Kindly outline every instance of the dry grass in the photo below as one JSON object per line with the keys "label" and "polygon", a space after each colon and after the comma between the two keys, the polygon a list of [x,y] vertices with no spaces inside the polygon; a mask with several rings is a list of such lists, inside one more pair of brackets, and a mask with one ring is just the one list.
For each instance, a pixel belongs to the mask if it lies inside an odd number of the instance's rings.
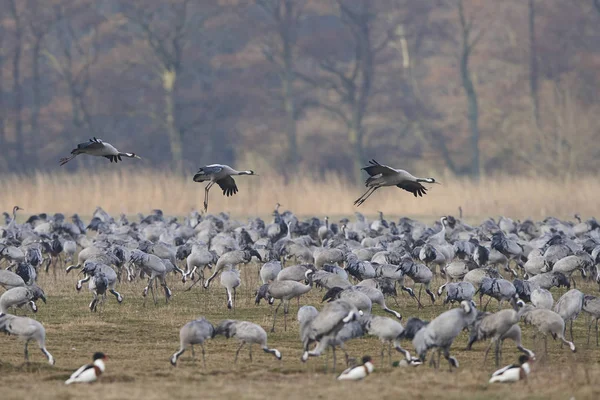
{"label": "dry grass", "polygon": [[[166,306],[162,298],[157,307],[150,303],[143,308],[141,294],[143,283],[124,283],[118,288],[126,299],[121,306],[111,296],[100,314],[91,314],[87,307],[91,295],[84,290],[78,294],[74,288],[77,276],[58,272],[58,277],[43,275],[40,283],[48,293],[49,301],[35,316],[47,329],[48,349],[57,359],[56,367],[50,367],[35,346],[29,347],[33,363],[23,366],[22,344],[10,337],[0,337],[0,384],[3,400],[29,398],[148,399],[180,398],[245,399],[285,398],[291,399],[342,398],[376,398],[519,399],[591,399],[600,397],[599,347],[586,345],[585,315],[580,316],[575,325],[575,335],[578,352],[573,354],[550,339],[548,359],[535,364],[530,380],[512,385],[488,385],[489,373],[495,369],[491,358],[482,368],[483,343],[476,344],[471,352],[463,351],[467,334],[460,335],[452,350],[462,364],[457,372],[449,373],[444,366],[439,372],[425,366],[413,369],[380,367],[380,344],[374,337],[354,340],[347,346],[351,355],[358,357],[368,353],[375,357],[377,372],[362,382],[337,383],[333,374],[324,372],[325,357],[311,360],[306,364],[300,363],[301,348],[293,303],[287,332],[283,332],[283,320],[279,319],[276,333],[268,335],[270,346],[278,348],[283,354],[282,363],[254,348],[254,362],[249,364],[247,352],[242,351],[238,365],[232,364],[237,341],[219,337],[207,343],[207,370],[200,361],[194,363],[189,352],[183,355],[177,368],[172,368],[167,360],[178,347],[178,330],[186,322],[203,314],[214,323],[224,318],[247,319],[269,328],[273,308],[264,304],[254,306],[252,293],[258,282],[258,265],[248,265],[242,271],[243,280],[235,312],[226,311],[224,292],[217,282],[208,292],[200,288],[185,293],[180,282],[172,277],[170,284],[174,292],[173,301]],[[110,357],[101,385],[67,387],[62,383],[77,367],[86,362],[93,351],[105,351]],[[439,304],[418,311],[407,295],[400,295],[398,307],[389,299],[389,306],[401,310],[405,318],[415,315],[430,319],[445,309]],[[537,347],[532,342],[532,330],[527,326],[524,330],[524,345],[541,354],[542,342]],[[504,346],[504,363],[511,362],[518,356],[513,344],[507,341]],[[322,293],[315,290],[302,303],[318,304]],[[596,292],[597,285],[578,284],[587,293]]]}
{"label": "dry grass", "polygon": [[[100,172],[58,173],[37,173],[28,176],[6,175],[0,179],[0,210],[11,210],[14,205],[21,205],[28,213],[53,212],[89,214],[95,206],[101,206],[109,212],[129,214],[159,208],[172,215],[182,215],[194,208],[201,209],[204,195],[203,185],[192,182],[191,177],[180,177],[171,173],[152,170],[130,170],[124,167]],[[388,215],[421,217],[457,214],[461,205],[466,216],[473,219],[502,215],[513,217],[542,219],[550,215],[570,219],[576,211],[585,216],[598,215],[600,206],[597,202],[589,200],[600,196],[600,180],[593,176],[578,178],[574,180],[553,180],[531,177],[501,177],[484,179],[479,183],[448,176],[441,176],[442,185],[433,185],[425,197],[417,199],[400,189],[390,188],[378,191],[359,210],[367,214],[375,214],[379,209]],[[330,174],[323,177],[300,177],[287,182],[280,176],[267,172],[257,177],[239,177],[237,181],[240,191],[236,196],[225,198],[216,186],[211,192],[210,212],[217,213],[225,210],[235,216],[269,215],[276,201],[299,215],[351,215],[356,209],[351,203],[362,194],[364,188],[349,183],[338,175]]]}

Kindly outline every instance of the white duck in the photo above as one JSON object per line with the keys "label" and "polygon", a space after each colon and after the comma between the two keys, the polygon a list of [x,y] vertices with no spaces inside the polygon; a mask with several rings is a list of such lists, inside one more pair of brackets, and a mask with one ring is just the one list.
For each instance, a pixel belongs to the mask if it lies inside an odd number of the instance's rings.
{"label": "white duck", "polygon": [[518,381],[522,379],[526,379],[531,370],[529,362],[534,360],[527,355],[521,355],[517,364],[513,364],[500,369],[494,372],[489,382],[490,383],[501,382],[499,383],[510,382],[514,382]]}
{"label": "white duck", "polygon": [[362,360],[363,364],[358,366],[349,368],[342,372],[337,379],[340,380],[360,380],[364,378],[374,371],[374,367],[371,361],[372,361],[370,356],[364,356]]}
{"label": "white duck", "polygon": [[68,385],[72,383],[90,383],[95,382],[98,378],[105,370],[105,366],[104,361],[108,358],[105,354],[100,352],[96,352],[93,356],[93,363],[84,365],[72,374],[69,379],[64,383]]}

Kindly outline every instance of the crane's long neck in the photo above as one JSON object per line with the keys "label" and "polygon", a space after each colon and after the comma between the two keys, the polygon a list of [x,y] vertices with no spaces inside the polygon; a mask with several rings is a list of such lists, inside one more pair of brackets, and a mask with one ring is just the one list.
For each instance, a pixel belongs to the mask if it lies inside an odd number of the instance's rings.
{"label": "crane's long neck", "polygon": [[289,240],[291,240],[291,227],[292,223],[291,221],[287,223],[287,234],[286,238]]}

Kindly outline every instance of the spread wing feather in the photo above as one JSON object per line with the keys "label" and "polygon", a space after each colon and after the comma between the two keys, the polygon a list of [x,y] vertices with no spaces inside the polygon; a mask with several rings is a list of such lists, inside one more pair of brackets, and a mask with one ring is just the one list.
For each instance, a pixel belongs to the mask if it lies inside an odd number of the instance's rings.
{"label": "spread wing feather", "polygon": [[228,197],[233,195],[237,193],[238,189],[234,179],[230,176],[226,176],[226,177],[221,179],[215,182],[221,187],[222,191],[223,189],[223,194],[227,196]]}

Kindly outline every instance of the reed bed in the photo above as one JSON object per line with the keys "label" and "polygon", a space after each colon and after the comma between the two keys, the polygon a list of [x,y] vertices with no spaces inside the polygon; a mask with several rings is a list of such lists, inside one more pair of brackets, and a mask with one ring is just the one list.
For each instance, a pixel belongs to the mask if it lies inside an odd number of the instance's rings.
{"label": "reed bed", "polygon": [[[287,180],[276,174],[267,172],[256,177],[240,177],[236,179],[240,192],[231,198],[223,197],[217,185],[211,190],[209,212],[216,213],[224,211],[236,216],[269,215],[277,202],[299,215],[350,215],[358,210],[368,215],[381,211],[390,216],[433,217],[458,214],[458,207],[462,208],[465,218],[479,219],[491,216],[505,215],[514,218],[527,218],[542,219],[548,216],[571,218],[575,212],[584,217],[598,215],[600,204],[594,200],[600,196],[600,183],[597,176],[592,176],[561,180],[531,177],[515,177],[503,176],[483,178],[478,182],[446,175],[440,178],[442,185],[430,185],[430,190],[424,198],[416,198],[400,189],[388,188],[378,191],[359,210],[353,206],[353,201],[363,193],[365,188],[333,173],[318,176],[303,174]],[[124,213],[129,215],[158,208],[171,215],[183,215],[194,209],[202,209],[204,185],[193,182],[190,176],[181,176],[171,172],[148,169],[134,170],[121,168],[117,170],[69,172],[36,172],[28,175],[6,174],[0,180],[0,210],[11,210],[14,205],[22,206],[27,213],[52,212],[89,214],[99,205],[110,213]]]}

